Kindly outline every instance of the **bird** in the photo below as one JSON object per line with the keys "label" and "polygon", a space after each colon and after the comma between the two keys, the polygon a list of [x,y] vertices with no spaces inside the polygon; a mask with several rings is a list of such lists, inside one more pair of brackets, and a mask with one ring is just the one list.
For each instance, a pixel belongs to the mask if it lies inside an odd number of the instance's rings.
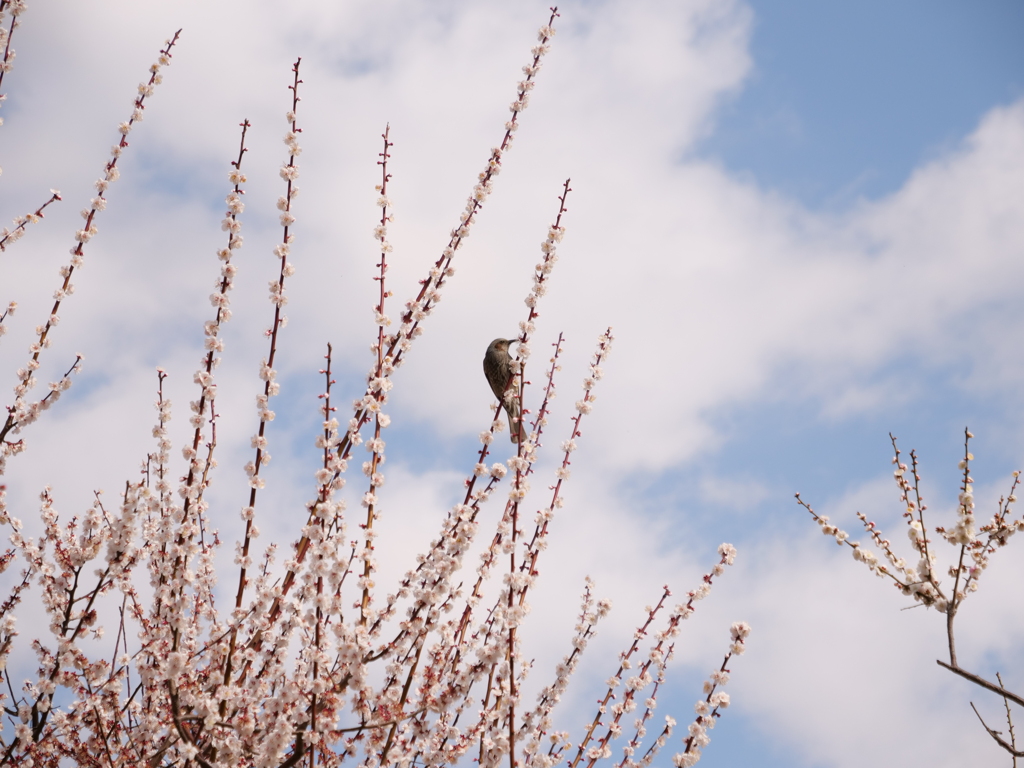
{"label": "bird", "polygon": [[483,362],[484,373],[494,395],[501,401],[508,416],[511,440],[514,444],[526,438],[526,432],[520,421],[520,404],[518,396],[518,386],[513,377],[512,360],[508,350],[510,344],[514,343],[514,339],[496,338],[488,345]]}

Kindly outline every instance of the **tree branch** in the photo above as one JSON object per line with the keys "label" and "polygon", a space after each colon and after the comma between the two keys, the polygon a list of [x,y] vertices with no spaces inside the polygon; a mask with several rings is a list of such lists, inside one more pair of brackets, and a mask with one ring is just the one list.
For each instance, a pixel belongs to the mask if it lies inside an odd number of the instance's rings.
{"label": "tree branch", "polygon": [[960,668],[959,666],[948,664],[940,660],[936,660],[937,664],[963,677],[968,680],[1005,698],[1021,706],[1024,706],[1024,698],[1008,691],[974,674]]}
{"label": "tree branch", "polygon": [[1000,736],[1000,732],[994,730],[987,725],[972,702],[971,706],[982,725],[991,737],[1003,748],[1015,757],[1024,757],[1024,751],[1016,751],[1012,745],[1008,743]]}

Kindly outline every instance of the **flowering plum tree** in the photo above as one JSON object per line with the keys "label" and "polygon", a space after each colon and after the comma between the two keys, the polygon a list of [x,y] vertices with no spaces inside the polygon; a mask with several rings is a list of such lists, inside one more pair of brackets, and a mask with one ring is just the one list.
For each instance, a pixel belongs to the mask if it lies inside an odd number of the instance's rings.
{"label": "flowering plum tree", "polygon": [[[548,494],[529,515],[530,479],[544,444],[563,340],[558,336],[533,410],[526,374],[537,314],[563,237],[569,181],[561,189],[558,211],[543,240],[512,367],[524,435],[506,462],[489,461],[502,421],[499,410],[484,431],[461,498],[390,595],[378,591],[375,549],[393,374],[404,363],[454,272],[454,263],[502,168],[554,32],[554,9],[519,82],[502,139],[486,161],[447,244],[393,324],[389,313],[390,131],[385,128],[380,159],[376,325],[373,365],[350,416],[339,418],[332,346],[327,345],[312,491],[284,562],[276,563],[276,543],[258,550],[260,506],[279,385],[275,365],[283,336],[299,174],[301,59],[294,63],[287,113],[276,277],[269,286],[272,317],[263,364],[241,534],[231,563],[224,562],[215,525],[224,517],[206,499],[217,463],[217,366],[221,359],[242,238],[247,121],[242,122],[238,154],[230,163],[219,274],[190,409],[191,440],[182,448],[184,467],[176,470],[168,426],[172,410],[158,369],[155,449],[144,458],[142,475],[126,482],[116,504],[108,506],[99,495],[83,515],[62,520],[50,489],[41,489],[41,534],[35,538],[7,504],[7,486],[0,484],[0,518],[11,542],[0,558],[8,595],[0,607],[3,726],[0,730],[0,765],[235,766],[441,765],[474,758],[483,766],[590,766],[612,757],[612,741],[624,737],[619,767],[648,765],[673,735],[673,718],[648,733],[680,626],[736,555],[727,543],[703,581],[673,606],[667,587],[617,661],[597,710],[577,737],[556,729],[553,711],[608,605],[586,583],[569,651],[533,704],[522,693],[530,667],[521,653],[530,596],[569,474],[571,460],[613,340],[611,329],[600,335]],[[0,429],[0,476],[27,457],[26,431],[69,389],[82,357],[38,400],[31,400],[39,369],[107,202],[105,194],[119,176],[118,161],[172,59],[177,33],[164,46],[137,94],[87,208],[49,313],[37,330]],[[728,651],[707,682],[674,763],[682,767],[696,763],[729,696],[723,691],[731,658],[743,652],[749,626],[732,624]],[[46,610],[47,626],[30,628],[35,670],[7,666],[20,635],[16,615],[30,594]],[[11,40],[25,9],[24,0],[0,0],[0,83],[12,66]],[[340,496],[358,447],[367,450],[360,506],[354,516]],[[15,244],[61,195],[54,191],[46,202],[2,233],[0,250]],[[484,553],[473,577],[463,582],[464,558],[476,541]],[[482,512],[505,481],[504,508],[487,524]],[[227,611],[214,600],[226,577],[233,590]],[[0,333],[17,308],[12,301],[0,317]]]}

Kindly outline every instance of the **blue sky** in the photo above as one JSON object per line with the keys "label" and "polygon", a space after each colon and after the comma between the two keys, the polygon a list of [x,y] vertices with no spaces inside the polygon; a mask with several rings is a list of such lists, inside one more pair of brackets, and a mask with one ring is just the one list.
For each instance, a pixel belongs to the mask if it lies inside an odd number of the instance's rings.
{"label": "blue sky", "polygon": [[841,208],[860,196],[875,197],[897,190],[917,165],[957,144],[975,125],[979,115],[995,105],[1015,100],[1024,94],[1024,50],[1019,43],[1024,29],[1024,6],[1012,0],[991,0],[975,3],[924,0],[802,3],[763,0],[750,3],[755,15],[750,51],[754,60],[754,72],[736,97],[721,112],[713,132],[698,150],[720,158],[733,171],[751,174],[762,184],[796,197],[807,206]]}
{"label": "blue sky", "polygon": [[[456,498],[489,411],[478,362],[489,339],[515,329],[560,182],[573,177],[567,233],[539,325],[534,357],[563,329],[568,349],[550,444],[559,444],[593,342],[609,323],[618,336],[576,459],[564,521],[544,567],[551,592],[536,598],[538,677],[558,653],[585,573],[619,606],[567,699],[564,726],[572,729],[638,618],[637,611],[667,580],[678,593],[695,586],[723,539],[737,544],[741,556],[686,628],[665,709],[685,724],[703,677],[721,658],[729,622],[743,618],[755,626],[748,655],[734,664],[733,701],[701,764],[762,766],[961,765],[998,759],[967,709],[976,692],[945,678],[933,660],[942,653],[941,616],[913,610],[818,532],[791,498],[796,490],[852,533],[858,508],[874,515],[897,544],[903,541],[887,432],[922,454],[928,496],[939,515],[953,508],[964,425],[974,430],[979,506],[991,505],[1024,461],[1020,297],[1024,268],[1024,7],[1020,3],[645,1],[568,4],[514,147],[451,285],[393,391],[384,527],[384,574],[400,572]],[[89,9],[34,5],[26,15],[0,127],[0,205],[11,219],[53,186],[68,200],[0,260],[0,300],[23,305],[0,349],[0,374],[17,367],[113,134],[160,40],[182,25],[182,43],[136,134],[47,364],[55,372],[78,350],[87,353],[81,380],[35,430],[8,494],[29,510],[41,485],[52,483],[62,512],[85,507],[95,487],[117,488],[149,446],[154,366],[167,368],[181,441],[220,232],[226,171],[242,116],[252,119],[244,249],[221,370],[222,474],[209,497],[225,541],[236,535],[264,327],[288,71],[297,54],[304,57],[303,157],[292,292],[263,518],[266,539],[286,541],[308,492],[320,354],[334,342],[344,403],[357,396],[369,362],[374,164],[380,130],[390,121],[394,141],[393,290],[403,302],[441,247],[506,116],[513,85],[546,11],[543,2],[297,2],[283,19],[271,3],[167,4],[106,0]],[[964,657],[1020,680],[1022,560],[1006,552],[962,620]],[[947,741],[919,743],[919,732],[948,733]]]}

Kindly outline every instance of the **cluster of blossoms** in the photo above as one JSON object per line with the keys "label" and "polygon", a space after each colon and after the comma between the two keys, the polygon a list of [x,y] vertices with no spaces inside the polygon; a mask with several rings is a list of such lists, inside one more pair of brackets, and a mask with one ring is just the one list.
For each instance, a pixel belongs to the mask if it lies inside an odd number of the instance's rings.
{"label": "cluster of blossoms", "polygon": [[[510,106],[512,117],[505,125],[505,133],[499,146],[492,149],[485,169],[478,174],[478,182],[474,187],[459,218],[459,224],[451,230],[449,242],[425,279],[421,281],[421,288],[416,297],[406,302],[401,324],[396,332],[387,337],[388,348],[385,355],[396,369],[402,364],[404,354],[408,352],[412,340],[422,332],[420,324],[430,313],[441,297],[440,291],[446,279],[454,275],[453,259],[469,235],[475,219],[491,192],[494,178],[500,173],[502,159],[513,143],[513,137],[519,125],[518,119],[521,112],[526,109],[542,59],[549,51],[549,42],[554,33],[553,23],[558,14],[554,7],[549,22],[538,31],[539,44],[532,49],[532,61],[522,68],[526,78],[517,85],[517,96]],[[384,207],[389,202],[383,193],[378,204]]]}
{"label": "cluster of blossoms", "polygon": [[730,628],[732,644],[720,667],[713,671],[704,685],[705,698],[698,701],[695,705],[696,718],[689,726],[686,741],[686,750],[673,756],[673,764],[679,768],[689,768],[699,761],[702,751],[710,742],[710,737],[707,732],[714,727],[716,717],[720,717],[720,710],[726,709],[730,703],[730,695],[718,689],[727,683],[729,679],[728,665],[732,658],[743,653],[745,649],[745,641],[752,629],[744,622],[734,622]]}
{"label": "cluster of blossoms", "polygon": [[[535,320],[538,315],[536,308],[539,301],[546,293],[551,273],[558,259],[556,251],[557,245],[564,238],[565,228],[562,224],[562,219],[567,210],[566,202],[570,188],[568,179],[564,182],[562,193],[559,198],[559,208],[555,221],[549,228],[547,237],[540,245],[542,256],[541,261],[536,265],[531,288],[524,302],[529,309],[527,318],[519,323],[520,334],[518,338],[517,354],[512,366],[514,377],[511,396],[522,398],[522,364],[529,358],[531,350],[529,345],[531,337],[535,331]],[[521,410],[524,420],[526,412]]]}
{"label": "cluster of blossoms", "polygon": [[[190,404],[192,440],[181,449],[186,468],[172,489],[171,402],[163,396],[166,374],[158,368],[156,443],[136,481],[127,483],[114,510],[98,494],[85,514],[62,525],[49,489],[41,494],[42,537],[33,541],[6,508],[6,487],[0,484],[0,524],[10,528],[12,549],[0,555],[0,574],[18,558],[26,564],[0,608],[0,671],[4,675],[16,632],[13,610],[31,587],[40,589],[50,639],[34,641],[37,671],[17,693],[0,694],[12,722],[0,730],[0,762],[29,766],[75,764],[221,766],[339,766],[351,757],[367,767],[453,764],[470,755],[482,765],[551,768],[574,749],[567,732],[554,731],[553,712],[609,604],[595,598],[588,578],[571,646],[532,707],[524,703],[523,689],[532,665],[522,656],[522,633],[556,511],[562,507],[571,460],[613,340],[611,328],[599,337],[544,505],[534,513],[532,533],[522,522],[548,421],[564,339],[558,336],[529,434],[504,463],[487,461],[502,421],[494,418],[465,483],[465,494],[392,594],[381,597],[375,579],[376,526],[384,481],[386,406],[393,375],[453,272],[451,262],[488,194],[553,33],[554,10],[520,84],[501,148],[494,150],[441,257],[430,270],[417,297],[406,303],[398,331],[387,335],[387,230],[392,218],[388,189],[389,132],[385,130],[378,201],[382,215],[373,235],[380,248],[374,363],[348,424],[336,418],[331,346],[327,351],[317,447],[323,450],[312,499],[281,571],[274,568],[275,544],[255,555],[257,504],[269,455],[270,400],[280,392],[275,363],[284,316],[297,180],[299,62],[295,63],[279,218],[284,233],[274,252],[279,268],[270,286],[269,354],[261,363],[254,459],[245,466],[249,481],[244,534],[234,552],[238,588],[230,610],[219,609],[214,598],[220,542],[204,498],[217,464],[216,369],[224,350],[221,329],[231,316],[229,295],[237,273],[232,259],[241,246],[246,121],[221,224],[228,241],[218,253],[221,271],[210,299],[215,315],[204,324],[204,356],[193,378],[199,394]],[[622,717],[644,704],[620,767],[647,766],[672,734],[670,724],[637,760],[682,623],[736,555],[726,543],[717,564],[679,606],[669,610],[667,587],[623,653],[598,712],[577,746],[572,766],[610,757],[610,742],[622,736]],[[8,440],[38,415],[23,402],[73,271],[81,265],[83,247],[96,233],[95,216],[105,205],[104,191],[117,177],[116,163],[170,54],[171,40],[144,84],[98,187],[48,324],[43,326],[3,429],[0,467],[25,444]],[[539,303],[556,260],[569,182],[565,182],[555,222],[544,241],[520,329],[515,393],[525,420],[526,369]],[[728,697],[721,691],[730,657],[741,652],[749,627],[735,624],[731,651],[712,679],[684,752],[691,765]],[[362,541],[349,538],[341,492],[354,446],[365,446]],[[510,490],[468,589],[460,578],[466,556],[480,535],[486,503],[507,476]],[[35,408],[42,410],[70,383],[68,373]],[[113,654],[92,646],[112,623]],[[643,658],[639,647],[650,632],[654,641]],[[139,569],[149,578],[145,589],[136,582]]]}
{"label": "cluster of blossoms", "polygon": [[934,530],[957,549],[957,565],[950,567],[948,573],[953,580],[952,589],[944,588],[936,569],[937,555],[925,525],[924,514],[928,508],[921,495],[919,465],[915,450],[910,452],[910,466],[903,462],[895,438],[890,435],[895,455],[892,461],[896,468],[893,474],[899,490],[911,546],[918,556],[917,565],[912,565],[895,553],[889,540],[884,537],[876,524],[860,511],[856,514],[888,564],[883,563],[879,556],[856,541],[852,541],[847,533],[831,524],[828,516],[818,514],[796,494],[797,500],[813,517],[825,535],[832,536],[838,544],[851,547],[854,558],[863,563],[877,576],[890,578],[898,589],[915,600],[942,613],[954,614],[968,593],[978,590],[978,577],[988,566],[991,554],[1006,544],[1014,532],[1024,529],[1024,518],[1011,520],[1010,509],[1016,498],[1015,493],[1021,474],[1014,471],[1012,487],[1006,497],[1000,499],[995,513],[989,522],[977,529],[974,511],[973,480],[970,475],[970,463],[974,458],[969,449],[969,442],[973,435],[965,430],[964,455],[959,464],[962,476],[958,500],[956,525],[950,530],[940,526]]}
{"label": "cluster of blossoms", "polygon": [[17,309],[17,302],[10,301],[6,308],[0,315],[0,336],[3,336],[6,332],[6,328],[3,324],[4,320],[15,313]]}
{"label": "cluster of blossoms", "polygon": [[954,548],[954,564],[947,569],[952,585],[944,585],[937,569],[937,555],[923,515],[928,508],[922,497],[920,468],[916,452],[910,451],[910,466],[902,461],[896,438],[890,434],[894,455],[892,462],[896,468],[893,474],[899,490],[909,540],[918,557],[916,567],[896,555],[889,540],[884,538],[877,525],[861,512],[856,513],[887,564],[882,562],[878,555],[849,538],[848,534],[830,523],[827,516],[819,515],[796,493],[796,499],[812,516],[825,534],[834,537],[837,543],[851,547],[855,559],[863,563],[877,576],[890,579],[903,594],[945,615],[949,662],[937,660],[937,664],[1003,698],[1010,735],[1009,742],[996,730],[989,727],[975,707],[975,712],[985,729],[997,744],[1016,758],[1024,754],[1016,748],[1010,711],[1010,701],[1024,707],[1024,698],[1006,689],[997,673],[998,684],[960,667],[957,660],[954,626],[958,610],[967,596],[977,590],[979,577],[987,569],[993,552],[1007,544],[1013,534],[1024,529],[1024,517],[1012,520],[1011,509],[1020,480],[1020,472],[1015,470],[1009,493],[999,499],[995,512],[989,521],[979,527],[975,517],[975,505],[970,463],[975,458],[970,451],[971,432],[965,428],[963,457],[957,466],[962,473],[957,503],[956,522],[951,530],[938,525],[933,530]]}
{"label": "cluster of blossoms", "polygon": [[[117,161],[128,144],[127,135],[136,121],[142,120],[145,99],[161,81],[160,69],[170,63],[170,52],[177,39],[177,33],[171,40],[167,41],[156,62],[152,66],[149,80],[139,85],[138,96],[134,99],[132,116],[119,126],[120,140],[111,150],[111,159],[105,164],[103,175],[95,184],[98,194],[91,202],[90,207],[81,211],[86,224],[75,235],[76,244],[72,247],[70,263],[60,268],[62,283],[53,295],[54,301],[47,320],[36,328],[36,340],[29,346],[30,358],[16,373],[15,402],[8,409],[8,415],[0,430],[0,474],[4,471],[7,459],[23,449],[22,441],[11,441],[8,436],[18,436],[22,429],[35,421],[41,412],[50,407],[70,385],[70,375],[78,370],[81,356],[77,357],[75,362],[61,380],[50,384],[50,391],[38,401],[30,402],[26,397],[36,383],[35,372],[39,367],[42,350],[50,346],[50,332],[60,322],[58,312],[64,299],[75,291],[71,279],[74,271],[83,265],[85,244],[97,233],[95,218],[105,207],[106,201],[103,195],[110,183],[118,179]],[[55,190],[50,200],[61,199]],[[24,6],[18,3],[18,13]],[[41,216],[42,207],[36,212]]]}
{"label": "cluster of blossoms", "polygon": [[[391,378],[394,368],[390,357],[386,357],[384,351],[385,340],[384,327],[392,323],[386,314],[386,301],[392,294],[386,289],[387,257],[393,248],[387,238],[387,226],[393,219],[391,202],[387,196],[389,179],[388,162],[390,155],[390,125],[383,134],[384,146],[380,154],[381,182],[375,189],[379,194],[377,202],[381,210],[381,218],[374,230],[374,239],[378,241],[380,251],[379,272],[374,278],[379,290],[378,302],[373,309],[377,331],[377,338],[370,351],[375,355],[375,363],[367,377],[367,388],[362,400],[354,403],[354,409],[373,416],[374,436],[364,444],[371,457],[362,464],[363,474],[369,479],[369,486],[361,502],[366,511],[363,547],[355,552],[355,557],[363,566],[359,585],[362,591],[360,609],[363,620],[370,621],[377,618],[372,609],[373,575],[377,566],[373,554],[376,535],[374,524],[380,517],[381,511],[377,493],[384,482],[382,466],[386,459],[384,451],[386,445],[381,432],[390,425],[390,417],[382,411],[393,384]],[[359,421],[350,422],[349,438],[353,445],[359,444]]]}
{"label": "cluster of blossoms", "polygon": [[14,218],[14,230],[4,227],[0,232],[0,251],[4,251],[24,236],[27,225],[36,223],[43,218],[45,209],[51,204],[62,199],[58,190],[52,189],[50,198],[33,212]]}
{"label": "cluster of blossoms", "polygon": [[[246,120],[243,125],[238,159],[232,162],[232,169],[228,176],[234,186],[226,198],[227,211],[221,225],[227,236],[226,246],[218,251],[218,259],[222,262],[220,274],[214,286],[215,290],[210,296],[210,302],[215,310],[215,316],[204,324],[204,355],[192,379],[201,392],[198,398],[190,403],[190,424],[194,429],[192,445],[183,449],[183,456],[189,463],[189,471],[182,494],[187,503],[199,501],[199,495],[206,485],[205,476],[213,466],[198,455],[198,450],[204,439],[203,427],[208,418],[215,431],[215,417],[214,406],[217,389],[214,379],[214,370],[219,365],[224,348],[220,333],[222,325],[231,319],[230,295],[238,269],[231,261],[234,252],[242,247],[241,224],[238,217],[244,210],[242,199],[246,178],[240,169],[245,151],[245,135],[250,123]],[[195,482],[198,477],[204,477],[204,483]],[[213,436],[207,448],[212,451]]]}
{"label": "cluster of blossoms", "polygon": [[[169,468],[170,443],[166,426],[171,416],[171,403],[160,394],[157,403],[160,416],[154,435],[158,441],[157,452],[148,457],[147,468],[152,467],[157,476],[157,512],[146,520],[146,539],[152,549],[148,558],[151,585],[157,596],[155,615],[149,617],[141,609],[136,614],[151,632],[146,645],[163,651],[149,658],[167,660],[167,667],[156,662],[145,671],[155,686],[166,679],[177,680],[187,657],[186,648],[194,651],[201,643],[202,622],[211,616],[209,611],[193,612],[193,621],[183,621],[195,604],[197,593],[203,602],[212,601],[215,572],[216,532],[209,541],[205,536],[207,503],[203,496],[211,481],[210,474],[216,467],[216,385],[213,372],[220,362],[224,347],[220,336],[221,326],[232,318],[229,297],[237,270],[231,258],[242,245],[240,215],[244,210],[242,185],[247,181],[240,168],[245,152],[245,137],[250,124],[246,120],[242,125],[239,153],[228,175],[232,188],[226,198],[226,209],[221,228],[227,234],[227,243],[217,254],[222,266],[209,301],[216,312],[204,325],[204,355],[193,377],[200,396],[190,404],[193,440],[181,450],[189,468],[180,483],[177,495],[183,503],[175,503],[166,479]],[[196,594],[180,585],[183,577],[192,579]],[[154,733],[160,732],[158,716],[152,721]],[[207,421],[210,426],[209,436],[205,431]],[[159,371],[161,385],[165,374]]]}
{"label": "cluster of blossoms", "polygon": [[[245,527],[241,541],[236,545],[235,562],[239,569],[234,609],[234,623],[226,632],[229,638],[223,673],[224,686],[230,685],[232,670],[240,667],[247,671],[254,660],[254,653],[243,661],[240,654],[238,625],[246,615],[243,608],[246,592],[250,584],[251,549],[260,532],[254,518],[258,492],[266,485],[260,470],[271,461],[266,429],[276,414],[269,407],[271,398],[279,394],[280,389],[274,364],[278,349],[280,331],[288,322],[282,310],[287,303],[285,292],[286,279],[294,274],[294,266],[288,260],[294,238],[291,228],[295,221],[292,209],[298,190],[299,167],[295,159],[302,153],[297,138],[301,131],[297,123],[301,59],[297,59],[292,69],[291,107],[284,116],[289,128],[284,137],[289,157],[278,172],[285,185],[285,193],[276,201],[283,238],[273,251],[278,263],[278,277],[269,282],[269,299],[273,309],[273,319],[266,333],[269,343],[268,356],[261,361],[259,375],[264,384],[263,390],[256,398],[258,427],[250,442],[256,455],[244,468],[249,480],[249,497],[240,514]],[[272,612],[275,620],[281,616],[283,602],[270,596],[267,582],[269,570],[276,548],[272,546],[264,552],[263,571],[257,579],[255,603],[259,610]],[[263,635],[268,626],[256,630],[256,639],[250,651],[273,652],[280,640],[263,645]],[[251,719],[261,716],[250,702],[235,701],[240,717]],[[218,702],[218,711],[225,713],[233,710],[226,703]],[[283,631],[286,638],[291,626],[286,623]],[[235,752],[245,749],[232,741]],[[289,577],[294,579],[294,571],[289,569]],[[233,739],[230,733],[224,738]]]}
{"label": "cluster of blossoms", "polygon": [[[0,48],[3,52],[3,57],[0,61],[0,85],[2,85],[4,75],[12,70],[15,57],[15,52],[11,45],[13,34],[19,25],[19,17],[25,10],[25,0],[0,0]],[[8,11],[11,15],[10,27],[4,28],[5,17]],[[7,97],[0,92],[0,106]],[[0,118],[0,126],[4,119]]]}
{"label": "cluster of blossoms", "polygon": [[[594,636],[597,623],[608,615],[612,604],[607,600],[595,600],[593,596],[593,582],[587,577],[578,621],[574,628],[571,650],[555,668],[555,681],[538,694],[536,707],[524,715],[520,730],[523,736],[531,733],[530,740],[525,747],[525,765],[540,768],[551,768],[560,761],[561,754],[572,746],[568,733],[555,731],[551,717],[552,710],[560,701],[590,639]],[[548,736],[549,746],[544,752],[544,735]]]}
{"label": "cluster of blossoms", "polygon": [[[725,543],[719,547],[720,560],[709,573],[705,574],[699,587],[687,593],[687,601],[677,605],[669,612],[666,628],[653,634],[654,642],[642,660],[637,659],[641,641],[647,635],[660,612],[664,609],[672,593],[666,585],[658,604],[646,607],[647,619],[635,633],[633,643],[620,656],[619,668],[607,682],[607,691],[599,703],[598,711],[577,748],[576,756],[568,762],[575,767],[585,760],[588,768],[611,755],[610,742],[623,734],[623,716],[632,712],[642,703],[645,710],[634,720],[632,735],[623,747],[623,756],[618,768],[636,768],[649,766],[671,735],[676,721],[670,717],[666,718],[665,726],[643,754],[638,755],[656,706],[659,689],[665,680],[667,667],[674,655],[675,641],[681,630],[681,623],[694,613],[695,603],[708,595],[714,578],[723,574],[726,566],[733,564],[737,552],[732,545]],[[733,630],[734,643],[722,666],[722,671],[736,650],[736,628],[742,626],[746,637],[750,629],[744,624],[735,624]],[[687,741],[687,753],[692,752],[692,744]],[[612,704],[621,689],[621,698]],[[636,671],[627,675],[637,663]],[[699,760],[699,749],[695,754]]]}

